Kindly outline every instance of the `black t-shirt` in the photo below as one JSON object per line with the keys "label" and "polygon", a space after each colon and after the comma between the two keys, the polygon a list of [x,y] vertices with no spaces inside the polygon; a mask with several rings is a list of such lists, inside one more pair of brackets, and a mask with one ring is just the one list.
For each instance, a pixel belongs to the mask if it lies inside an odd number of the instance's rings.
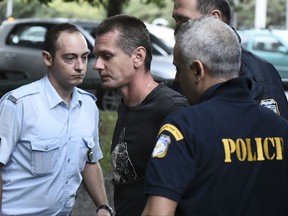
{"label": "black t-shirt", "polygon": [[144,177],[146,166],[156,142],[156,138],[160,127],[160,125],[166,116],[177,109],[187,106],[187,100],[179,93],[160,83],[145,99],[142,103],[134,107],[127,107],[121,104],[118,111],[118,117],[115,128],[113,138],[111,152],[111,159],[113,170],[114,196],[114,202],[116,214],[120,216],[132,216],[141,215],[146,201],[146,198],[144,194]]}

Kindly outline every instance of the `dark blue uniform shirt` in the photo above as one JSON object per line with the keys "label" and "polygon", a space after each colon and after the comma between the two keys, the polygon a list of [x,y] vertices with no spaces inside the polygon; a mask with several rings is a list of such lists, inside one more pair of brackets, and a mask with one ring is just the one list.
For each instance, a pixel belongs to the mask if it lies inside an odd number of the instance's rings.
{"label": "dark blue uniform shirt", "polygon": [[[247,77],[251,80],[252,84],[251,92],[253,99],[263,106],[264,106],[272,110],[276,113],[279,114],[288,120],[288,105],[287,98],[285,94],[282,82],[279,74],[275,67],[270,63],[258,56],[252,53],[244,48],[242,48],[242,54],[241,63],[240,76]],[[181,89],[178,82],[176,80],[171,87],[181,92]],[[239,38],[239,42],[241,42],[241,37],[235,32]]]}
{"label": "dark blue uniform shirt", "polygon": [[[287,98],[285,94],[281,78],[277,70],[271,63],[256,55],[242,47],[242,54],[241,63],[240,76],[247,77],[252,81],[252,86],[251,91],[253,99],[263,106],[269,108],[275,112],[275,113],[279,114],[288,120],[288,105]],[[241,44],[241,37],[236,33]]]}
{"label": "dark blue uniform shirt", "polygon": [[252,82],[252,87],[251,89],[252,97],[261,104],[261,105],[271,109],[278,114],[279,114],[288,120],[288,105],[282,82],[279,74],[275,67],[270,63],[263,59],[255,55],[246,49],[242,48],[242,54],[240,76],[248,77]]}
{"label": "dark blue uniform shirt", "polygon": [[146,176],[146,193],[163,196],[178,202],[177,215],[226,216],[283,216],[288,214],[288,165],[287,161],[288,149],[288,120],[261,106],[252,98],[247,79],[243,78],[236,78],[224,83],[218,84],[208,89],[202,97],[201,103],[194,105],[171,114],[163,123],[158,136],[158,140],[148,165]]}

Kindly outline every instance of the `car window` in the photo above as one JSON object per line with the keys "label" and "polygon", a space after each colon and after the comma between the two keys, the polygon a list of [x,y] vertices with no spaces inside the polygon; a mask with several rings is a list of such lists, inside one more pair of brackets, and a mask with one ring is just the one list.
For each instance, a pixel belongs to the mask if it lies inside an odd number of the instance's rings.
{"label": "car window", "polygon": [[45,37],[47,31],[47,27],[43,26],[39,26],[31,24],[21,25],[22,24],[15,26],[7,38],[7,39],[6,43],[9,45],[26,47],[31,48],[41,49],[42,48]]}
{"label": "car window", "polygon": [[268,36],[255,36],[253,43],[253,49],[257,51],[277,52],[281,52],[281,51],[280,47],[284,45],[276,38],[272,36],[266,35]]}
{"label": "car window", "polygon": [[241,39],[241,44],[244,48],[248,48],[248,44],[249,38],[247,35],[239,33],[241,34],[239,35]]}
{"label": "car window", "polygon": [[173,50],[172,48],[168,46],[164,43],[159,38],[154,35],[150,33],[150,36],[152,48],[152,55],[159,55],[163,56],[170,55],[172,54]]}

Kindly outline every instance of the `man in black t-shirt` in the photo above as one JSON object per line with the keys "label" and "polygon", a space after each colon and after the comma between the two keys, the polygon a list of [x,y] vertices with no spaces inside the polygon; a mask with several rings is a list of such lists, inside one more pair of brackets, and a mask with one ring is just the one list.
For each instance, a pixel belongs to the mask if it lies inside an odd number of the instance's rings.
{"label": "man in black t-shirt", "polygon": [[96,58],[95,69],[99,72],[102,82],[102,87],[107,88],[118,89],[123,99],[118,111],[118,117],[114,131],[111,149],[111,161],[113,170],[114,202],[115,211],[117,216],[136,216],[140,215],[144,208],[146,202],[146,198],[144,194],[144,177],[146,169],[146,165],[150,157],[155,144],[157,134],[161,123],[168,114],[181,107],[187,106],[187,100],[181,94],[162,84],[159,84],[153,80],[150,70],[151,60],[152,60],[151,45],[149,34],[144,23],[138,19],[134,17],[123,15],[119,15],[105,19],[98,27],[96,34],[96,41],[94,51]]}

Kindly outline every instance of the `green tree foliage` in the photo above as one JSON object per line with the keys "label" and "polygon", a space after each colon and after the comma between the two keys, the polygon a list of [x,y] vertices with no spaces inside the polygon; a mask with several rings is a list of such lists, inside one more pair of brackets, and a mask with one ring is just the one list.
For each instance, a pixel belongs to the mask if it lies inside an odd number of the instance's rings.
{"label": "green tree foliage", "polygon": [[[100,6],[106,9],[108,18],[110,16],[111,16],[122,13],[123,9],[123,6],[127,6],[129,4],[130,0],[62,0],[65,2],[75,2],[80,3],[87,2],[92,6],[100,7]],[[140,0],[141,3],[148,4],[154,4],[160,8],[163,8],[165,5],[165,0]],[[40,3],[45,4],[47,5],[53,1],[54,0],[38,0]],[[28,2],[30,1],[34,1],[32,0],[28,0]]]}
{"label": "green tree foliage", "polygon": [[[68,17],[94,19],[100,19],[117,14],[124,13],[133,15],[147,22],[152,22],[155,18],[160,17],[167,19],[172,26],[175,24],[171,16],[174,0],[13,0],[13,15],[18,18],[29,17]],[[232,13],[235,15],[236,19],[234,27],[239,28],[254,28],[255,10],[255,0],[229,0],[232,9]],[[267,27],[276,27],[284,28],[286,20],[286,7],[285,5],[287,0],[267,0]],[[5,19],[6,12],[7,0],[0,0],[0,21]]]}
{"label": "green tree foliage", "polygon": [[172,28],[174,25],[174,21],[172,17],[173,4],[173,0],[166,0],[165,3],[165,7],[158,8],[155,4],[149,4],[139,3],[139,0],[130,0],[129,6],[128,6],[123,9],[123,13],[133,15],[146,22],[151,23],[155,19],[161,17],[161,18],[165,18],[169,23]]}
{"label": "green tree foliage", "polygon": [[267,0],[267,27],[278,28],[284,28],[286,24],[285,25],[286,19],[286,10],[285,12],[286,4],[286,0]]}
{"label": "green tree foliage", "polygon": [[[285,27],[286,17],[286,0],[267,0],[267,10],[266,27],[269,28],[269,27],[276,28],[283,28]],[[243,0],[243,2],[242,3],[237,5],[237,24],[238,28],[254,28],[255,13],[255,9],[256,1],[254,0]]]}
{"label": "green tree foliage", "polygon": [[[14,0],[13,3],[13,16],[19,18],[36,17],[40,17],[44,15],[44,14],[48,17],[55,17],[60,16],[60,14],[57,10],[47,7],[49,6],[44,5],[39,2],[35,0],[30,2],[31,3],[25,3],[24,1]],[[4,20],[6,17],[7,5],[7,1],[2,1],[4,2],[0,2],[0,20]],[[25,5],[25,7],[23,7],[23,2]]]}
{"label": "green tree foliage", "polygon": [[[106,17],[108,13],[106,8],[104,8],[102,4],[98,4],[93,6],[86,1],[59,0],[45,0],[45,2],[42,0],[13,0],[13,15],[15,18],[36,17],[60,17],[75,18],[100,20]],[[173,0],[163,0],[163,3],[148,3],[152,1],[144,0],[129,0],[129,3],[125,1],[126,3],[121,6],[121,13],[124,13],[134,15],[146,22],[152,22],[155,18],[159,17],[166,18],[170,23],[174,23],[171,16],[173,5]],[[6,17],[7,0],[2,1],[4,2],[0,2],[0,24]],[[119,13],[115,11],[111,5],[112,8],[108,14],[116,14]],[[121,0],[109,0],[112,1],[121,2]]]}
{"label": "green tree foliage", "polygon": [[[103,8],[93,7],[84,2],[79,4],[71,2],[69,3],[63,3],[62,0],[55,0],[47,5],[41,3],[37,0],[30,1],[28,2],[24,0],[13,0],[13,14],[12,14],[14,18],[40,17],[59,17],[74,18],[94,20],[101,20],[106,16]],[[7,0],[2,1],[4,2],[0,2],[0,22],[6,18]]]}

